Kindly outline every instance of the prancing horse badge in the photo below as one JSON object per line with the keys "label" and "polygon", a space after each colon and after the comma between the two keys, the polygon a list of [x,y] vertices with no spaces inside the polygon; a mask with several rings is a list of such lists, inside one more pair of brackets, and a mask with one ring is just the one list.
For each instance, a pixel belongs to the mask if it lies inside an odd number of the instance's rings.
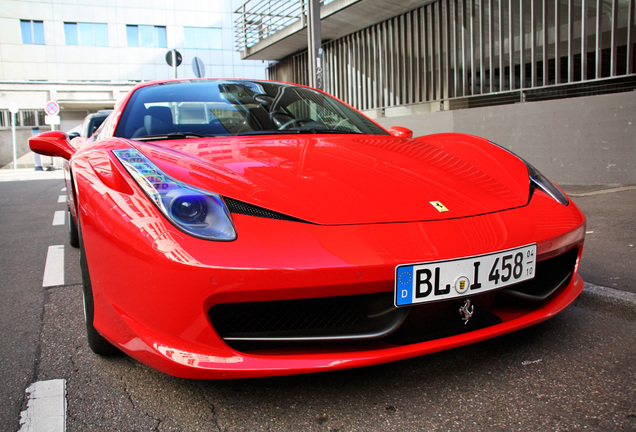
{"label": "prancing horse badge", "polygon": [[430,201],[430,204],[434,206],[439,212],[447,212],[449,211],[447,207],[444,206],[441,202],[437,201]]}
{"label": "prancing horse badge", "polygon": [[473,315],[474,311],[474,305],[471,305],[471,301],[467,298],[464,303],[460,308],[459,311],[463,321],[465,326]]}

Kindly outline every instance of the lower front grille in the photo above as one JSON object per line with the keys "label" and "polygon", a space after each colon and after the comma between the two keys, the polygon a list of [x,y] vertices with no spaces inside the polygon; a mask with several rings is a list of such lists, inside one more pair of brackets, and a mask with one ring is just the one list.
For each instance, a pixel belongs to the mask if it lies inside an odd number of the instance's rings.
{"label": "lower front grille", "polygon": [[573,274],[578,254],[578,248],[572,248],[566,252],[546,260],[537,262],[536,275],[533,279],[513,286],[509,288],[502,290],[502,294],[518,299],[525,302],[540,302],[544,300],[561,287],[569,284]]}
{"label": "lower front grille", "polygon": [[381,293],[356,296],[335,297],[301,300],[294,300],[229,304],[216,305],[209,310],[210,319],[217,332],[225,341],[293,341],[330,340],[367,340],[385,337],[397,328],[403,321],[408,311],[407,309],[396,309],[393,305],[393,293]]}
{"label": "lower front grille", "polygon": [[359,342],[369,349],[371,343],[399,345],[416,343],[455,335],[494,325],[503,321],[496,313],[501,308],[514,308],[529,311],[538,306],[556,292],[570,283],[578,255],[578,248],[575,247],[559,255],[538,262],[534,279],[500,290],[469,297],[476,311],[468,323],[463,322],[458,310],[467,297],[400,308],[394,307],[394,292],[311,299],[220,304],[209,308],[209,316],[212,324],[219,335],[229,345],[241,351],[302,345],[307,346],[320,346],[346,341],[347,349],[351,349]]}

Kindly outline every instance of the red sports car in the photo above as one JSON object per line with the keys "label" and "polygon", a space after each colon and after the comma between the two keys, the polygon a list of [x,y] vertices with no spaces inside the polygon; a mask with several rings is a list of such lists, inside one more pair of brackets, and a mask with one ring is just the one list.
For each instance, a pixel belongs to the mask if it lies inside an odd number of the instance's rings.
{"label": "red sports car", "polygon": [[90,139],[76,138],[70,142],[64,132],[48,132],[29,139],[34,152],[66,158],[71,243],[80,247],[88,344],[94,352],[104,355],[122,351],[152,367],[172,375],[191,378],[233,378],[305,373],[365,366],[414,357],[487,339],[539,323],[567,307],[583,289],[578,269],[584,241],[585,217],[563,192],[523,159],[486,139],[460,134],[435,134],[416,138],[404,127],[388,131],[344,103],[320,91],[297,85],[264,81],[200,79],[143,83],[134,88]]}

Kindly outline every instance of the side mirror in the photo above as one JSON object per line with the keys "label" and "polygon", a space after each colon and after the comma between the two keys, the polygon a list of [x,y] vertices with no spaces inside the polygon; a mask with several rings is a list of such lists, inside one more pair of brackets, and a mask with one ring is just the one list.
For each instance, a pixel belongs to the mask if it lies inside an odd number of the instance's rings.
{"label": "side mirror", "polygon": [[413,134],[413,133],[410,129],[403,127],[398,126],[394,126],[390,128],[389,132],[392,136],[406,138],[412,138]]}
{"label": "side mirror", "polygon": [[61,157],[67,160],[69,160],[76,150],[70,143],[65,132],[61,131],[51,131],[49,132],[42,133],[29,138],[29,146],[33,152],[46,156]]}

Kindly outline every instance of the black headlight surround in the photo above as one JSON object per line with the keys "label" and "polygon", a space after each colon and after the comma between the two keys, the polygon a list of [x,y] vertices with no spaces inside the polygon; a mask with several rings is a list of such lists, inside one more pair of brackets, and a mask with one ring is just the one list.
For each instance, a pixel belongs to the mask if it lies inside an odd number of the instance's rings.
{"label": "black headlight surround", "polygon": [[529,199],[531,199],[536,188],[538,188],[562,205],[567,206],[569,205],[569,198],[553,183],[530,164],[524,161],[528,169],[528,173],[530,181],[530,194]]}

